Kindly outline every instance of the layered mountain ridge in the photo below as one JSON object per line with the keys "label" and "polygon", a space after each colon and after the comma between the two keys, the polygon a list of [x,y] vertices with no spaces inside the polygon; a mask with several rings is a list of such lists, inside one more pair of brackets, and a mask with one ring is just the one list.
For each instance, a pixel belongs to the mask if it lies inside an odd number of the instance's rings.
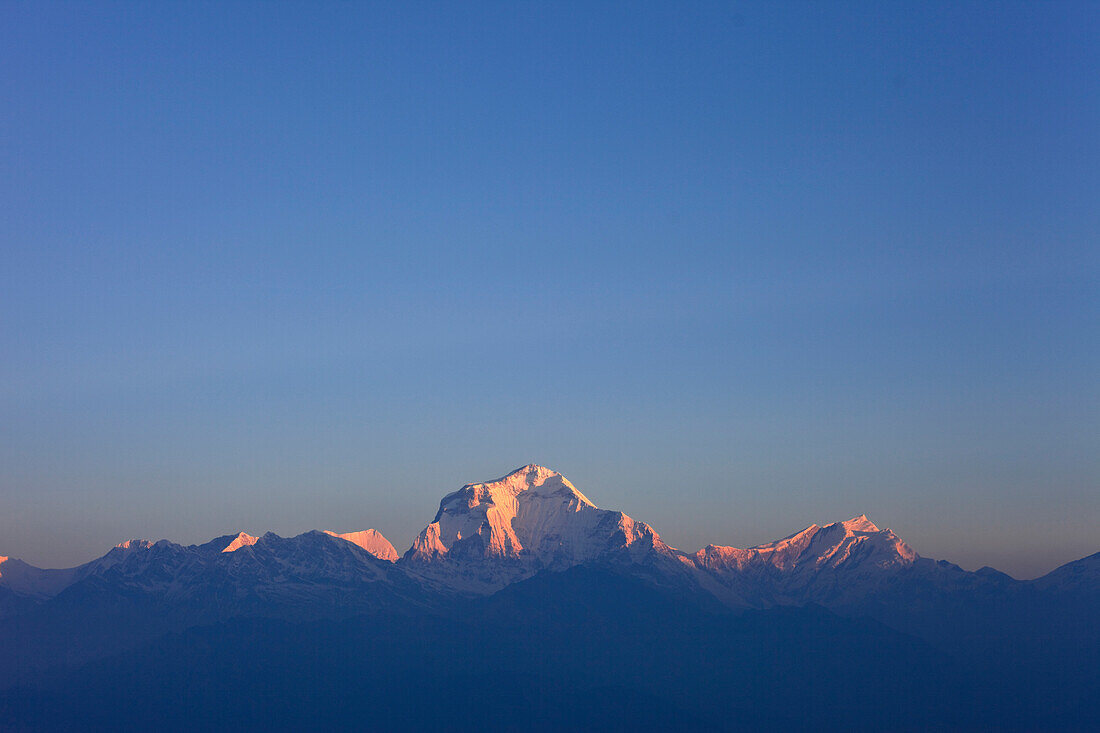
{"label": "layered mountain ridge", "polygon": [[[885,655],[880,671],[866,670],[862,678],[896,702],[910,700],[904,677],[895,685],[881,669],[910,669],[934,649],[944,659],[978,659],[987,665],[958,678],[975,681],[1004,670],[1037,670],[1011,683],[1046,714],[1040,702],[1062,690],[1069,703],[1092,693],[1088,677],[1100,652],[1100,553],[1066,565],[1035,581],[1019,581],[991,569],[970,573],[950,563],[921,557],[889,529],[880,528],[864,515],[822,526],[815,524],[777,541],[746,548],[710,545],[693,552],[670,547],[651,526],[622,512],[602,509],[559,473],[532,463],[493,481],[468,484],[443,496],[436,513],[402,556],[379,531],[309,531],[293,537],[237,531],[197,545],[136,539],[124,541],[99,558],[72,569],[39,569],[14,558],[0,557],[0,726],[5,727],[5,706],[23,706],[30,718],[52,709],[70,687],[71,670],[98,692],[74,698],[70,708],[81,716],[91,707],[105,709],[104,730],[120,706],[100,702],[115,689],[119,665],[140,685],[150,668],[161,670],[163,680],[135,698],[175,703],[179,679],[207,678],[215,710],[227,700],[252,698],[228,693],[221,675],[228,672],[264,699],[271,676],[253,674],[252,659],[267,656],[270,668],[299,669],[306,689],[321,693],[350,679],[330,655],[340,649],[378,673],[340,699],[357,699],[371,689],[382,704],[392,696],[383,689],[410,690],[438,677],[441,659],[498,659],[507,678],[574,664],[604,663],[608,674],[621,669],[625,650],[641,702],[667,688],[695,700],[696,709],[724,709],[732,688],[756,683],[762,696],[804,677],[805,664],[777,658],[769,641],[760,649],[774,678],[739,677],[738,654],[761,637],[787,645],[795,657],[810,644],[822,646],[820,661],[850,679],[828,644],[855,631],[866,651]],[[249,629],[278,629],[277,638],[314,639],[285,656]],[[413,683],[392,685],[377,660],[415,672]],[[45,699],[27,693],[27,684],[60,673]],[[451,701],[468,700],[466,679],[442,684]],[[597,675],[579,698],[603,699],[606,676]],[[649,639],[664,639],[665,661],[649,660]],[[997,712],[1021,696],[1007,694],[984,708]],[[202,661],[225,647],[227,655],[219,664]],[[196,663],[186,671],[167,671],[181,659]],[[676,671],[654,690],[647,686],[668,670]],[[714,693],[696,695],[700,681]],[[747,701],[739,714],[759,709]],[[310,692],[302,709],[314,709]],[[64,729],[45,724],[25,729]],[[938,687],[928,699],[943,699]]]}
{"label": "layered mountain ridge", "polygon": [[39,569],[15,559],[0,556],[0,586],[19,600],[3,607],[22,609],[89,587],[147,594],[163,602],[192,604],[214,618],[240,613],[306,616],[322,611],[338,615],[400,602],[432,603],[431,599],[488,594],[541,572],[559,572],[575,566],[596,566],[738,609],[814,603],[845,609],[919,582],[940,588],[1053,589],[1096,585],[1095,562],[1081,561],[1028,584],[999,573],[967,573],[953,565],[924,559],[889,529],[881,529],[864,515],[822,526],[813,525],[780,540],[747,548],[709,545],[693,553],[668,546],[651,526],[618,511],[600,509],[559,472],[531,463],[492,481],[468,484],[444,496],[435,515],[402,556],[377,529],[346,533],[312,531],[288,539],[271,533],[256,537],[242,531],[198,545],[185,546],[167,541],[127,540],[98,559],[72,569]]}

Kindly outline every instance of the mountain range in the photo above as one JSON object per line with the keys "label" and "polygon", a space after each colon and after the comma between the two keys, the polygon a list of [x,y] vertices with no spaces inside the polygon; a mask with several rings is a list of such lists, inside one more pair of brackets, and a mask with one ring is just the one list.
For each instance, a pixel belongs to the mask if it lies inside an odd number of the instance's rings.
{"label": "mountain range", "polygon": [[[223,651],[281,660],[301,658],[272,629],[356,649],[415,678],[429,669],[437,685],[440,660],[481,671],[504,658],[531,705],[549,706],[541,718],[550,728],[579,722],[556,711],[560,697],[529,689],[530,678],[548,675],[539,638],[559,634],[575,657],[612,652],[633,659],[642,644],[683,675],[638,676],[648,660],[608,679],[574,671],[575,658],[558,658],[556,670],[572,669],[561,690],[588,694],[611,685],[615,704],[586,712],[589,723],[615,708],[611,721],[668,719],[675,728],[770,728],[804,723],[787,703],[737,700],[737,720],[720,700],[737,689],[756,689],[764,678],[785,685],[814,671],[775,654],[805,648],[809,657],[871,691],[879,712],[913,708],[913,714],[884,727],[1039,727],[1069,728],[1098,719],[1083,701],[1100,689],[1100,553],[1072,562],[1034,581],[1019,581],[990,568],[968,573],[952,563],[923,558],[889,529],[882,529],[865,516],[802,530],[775,542],[744,549],[711,544],[693,553],[671,547],[652,527],[619,511],[600,509],[559,473],[532,463],[491,482],[469,484],[444,496],[434,517],[403,556],[374,528],[347,534],[315,530],[296,536],[230,534],[199,545],[131,539],[76,569],[39,569],[14,558],[0,557],[0,722],[30,730],[60,725],[65,714],[82,716],[98,709],[105,730],[127,727],[110,710],[139,710],[122,698],[109,710],[102,707],[120,691],[95,687],[135,664],[148,670],[149,659],[190,660],[189,679],[208,676]],[[409,691],[368,671],[376,713],[388,728],[420,727],[408,711],[435,709],[420,699],[407,708],[386,708]],[[802,679],[813,714],[845,725],[859,719],[844,692],[831,697]],[[707,659],[724,648],[732,659],[753,651],[761,679]],[[460,690],[440,687],[434,699],[466,705]],[[228,720],[242,708],[215,695],[223,707],[211,722]],[[839,648],[830,656],[828,640],[857,639],[861,652]],[[299,683],[297,688],[328,694],[344,683]],[[899,686],[884,679],[891,674],[921,678]],[[287,710],[267,727],[297,719]],[[195,658],[184,638],[207,650]],[[649,688],[657,678],[665,680],[656,699]],[[690,687],[711,690],[714,696],[700,699]],[[437,660],[418,667],[407,656]],[[150,719],[136,715],[132,727],[144,727]],[[590,639],[588,647],[574,648],[576,639]],[[147,714],[164,717],[153,702]],[[362,658],[344,663],[358,669]]]}

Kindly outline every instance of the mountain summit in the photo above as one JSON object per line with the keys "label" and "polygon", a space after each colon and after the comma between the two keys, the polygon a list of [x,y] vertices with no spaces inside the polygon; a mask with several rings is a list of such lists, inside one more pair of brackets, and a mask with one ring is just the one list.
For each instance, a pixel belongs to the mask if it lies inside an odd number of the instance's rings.
{"label": "mountain summit", "polygon": [[546,535],[569,523],[572,515],[595,508],[594,504],[559,473],[531,463],[493,481],[469,484],[445,496],[434,519],[418,536],[410,552],[411,557],[422,559],[438,558],[451,553],[506,557],[517,557],[529,547],[534,549]]}
{"label": "mountain summit", "polygon": [[[141,701],[166,686],[155,679],[144,688],[146,666],[119,656],[124,669],[140,672],[116,679],[98,672],[103,658],[123,652],[165,659],[193,654],[198,674],[230,668],[253,680],[252,670],[287,665],[312,680],[319,670],[336,670],[322,685],[344,701],[374,688],[378,701],[393,698],[347,665],[363,664],[400,690],[457,686],[432,723],[446,727],[456,703],[484,722],[482,705],[469,697],[470,682],[545,676],[549,659],[577,665],[568,673],[544,678],[573,680],[590,672],[596,700],[629,672],[646,685],[631,710],[660,688],[682,684],[678,697],[708,705],[759,685],[752,703],[809,677],[845,681],[822,689],[818,699],[829,699],[851,685],[843,708],[861,713],[878,692],[850,683],[856,673],[909,701],[912,681],[930,643],[952,655],[990,660],[991,670],[1030,670],[1004,698],[1010,702],[1022,692],[1038,702],[1065,691],[1065,701],[1096,699],[1092,689],[1100,643],[1095,621],[1100,604],[1100,553],[1067,565],[1036,581],[1019,581],[987,568],[972,574],[950,563],[921,557],[891,531],[861,515],[822,526],[815,524],[780,540],[743,549],[711,544],[692,554],[667,545],[650,526],[621,512],[600,508],[557,471],[531,463],[492,481],[467,484],[443,496],[436,514],[402,558],[378,531],[309,531],[293,537],[235,532],[198,545],[131,539],[76,569],[45,570],[0,555],[0,729],[5,709],[25,696],[22,688],[5,698],[2,689],[53,669],[82,668],[109,686],[99,693],[78,696],[78,710],[112,690],[131,690]],[[962,681],[942,678],[955,662],[927,674],[938,685],[929,697],[953,710],[969,710],[971,695],[951,697]],[[256,638],[298,644],[302,633],[308,639],[290,656],[282,651],[240,668]],[[473,649],[477,665],[488,659],[504,672],[440,679],[440,660],[456,660],[464,675]],[[761,644],[765,669],[738,656],[753,643]],[[33,703],[33,715],[55,705],[52,697]],[[713,719],[744,723],[743,709]],[[679,712],[660,727],[687,728]],[[951,727],[970,729],[988,721],[982,716]],[[1048,716],[1037,716],[1028,728],[1051,728]],[[389,678],[397,668],[418,670],[413,677]],[[260,680],[262,695],[272,695],[270,674]],[[650,651],[662,643],[671,654],[655,658]],[[312,717],[318,697],[299,706]],[[192,678],[171,666],[171,681]],[[394,655],[386,666],[376,660],[388,650]],[[158,639],[172,650],[143,646]],[[867,658],[880,659],[881,667],[865,668]],[[602,727],[621,727],[617,714]]]}
{"label": "mountain summit", "polygon": [[597,559],[601,555],[639,543],[651,547],[661,542],[651,527],[620,512],[600,509],[558,472],[531,463],[493,481],[468,484],[444,497],[432,522],[418,536],[403,560],[419,566],[437,578],[457,585],[493,589],[543,569],[562,569]]}
{"label": "mountain summit", "polygon": [[710,545],[693,555],[699,564],[708,568],[734,568],[741,570],[754,565],[766,565],[788,571],[803,567],[819,570],[847,563],[868,561],[882,568],[907,565],[915,561],[919,556],[889,529],[881,530],[863,514],[849,520],[820,527],[815,524],[781,540],[745,549]]}
{"label": "mountain summit", "polygon": [[326,529],[324,534],[346,540],[358,546],[377,558],[395,563],[400,557],[393,546],[381,533],[374,529],[367,530],[341,534]]}

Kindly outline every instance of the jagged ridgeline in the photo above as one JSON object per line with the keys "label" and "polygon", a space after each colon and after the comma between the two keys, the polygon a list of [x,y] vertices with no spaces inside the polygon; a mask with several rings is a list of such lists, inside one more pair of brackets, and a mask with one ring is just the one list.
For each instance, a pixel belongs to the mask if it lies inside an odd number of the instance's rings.
{"label": "jagged ridgeline", "polygon": [[[165,727],[165,712],[179,695],[197,695],[179,725],[217,725],[231,721],[285,728],[373,723],[385,728],[467,727],[487,715],[470,691],[507,678],[507,701],[492,709],[500,728],[526,715],[524,729],[632,723],[686,729],[798,727],[812,719],[853,726],[869,711],[886,717],[881,727],[1071,727],[1097,718],[1084,702],[1100,691],[1100,554],[1084,558],[1033,581],[1019,581],[989,568],[970,573],[950,563],[921,557],[895,534],[863,516],[805,530],[750,549],[711,545],[694,552],[671,547],[647,524],[618,511],[600,509],[559,472],[529,464],[495,481],[469,484],[443,497],[436,515],[402,556],[379,531],[312,531],[293,537],[236,533],[197,546],[129,539],[86,565],[62,570],[38,569],[16,559],[0,558],[0,728],[90,727],[87,716],[98,710],[104,729]],[[179,679],[199,680],[184,692]]]}
{"label": "jagged ridgeline", "polygon": [[[375,529],[342,534],[313,531],[288,539],[269,533],[257,538],[244,532],[217,538],[201,545],[185,546],[167,541],[129,540],[118,545],[103,557],[73,569],[42,570],[13,559],[0,563],[0,583],[27,602],[47,600],[80,583],[93,579],[166,599],[197,599],[206,587],[217,585],[221,612],[234,612],[233,600],[263,599],[271,613],[285,612],[279,596],[308,615],[310,594],[324,595],[328,586],[362,587],[364,596],[383,593],[378,582],[418,588],[428,594],[487,594],[542,571],[561,571],[577,565],[596,565],[647,578],[656,584],[697,592],[733,608],[833,601],[919,563],[919,556],[889,530],[881,530],[864,516],[822,527],[812,526],[777,542],[747,549],[711,545],[692,554],[667,545],[653,528],[619,511],[600,509],[558,472],[531,464],[491,482],[469,484],[444,497],[435,517],[401,558],[387,539]],[[352,609],[376,604],[380,599],[342,597]],[[838,574],[861,581],[859,587],[824,579]]]}

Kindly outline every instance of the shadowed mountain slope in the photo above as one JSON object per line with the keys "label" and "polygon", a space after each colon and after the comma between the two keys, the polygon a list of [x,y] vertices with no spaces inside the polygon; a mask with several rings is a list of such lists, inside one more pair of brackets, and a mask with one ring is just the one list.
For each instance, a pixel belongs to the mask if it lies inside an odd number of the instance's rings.
{"label": "shadowed mountain slope", "polygon": [[288,538],[234,533],[194,546],[131,539],[77,569],[45,570],[0,557],[0,714],[0,728],[39,730],[75,725],[84,729],[190,728],[234,722],[278,729],[371,724],[391,729],[460,728],[482,721],[503,729],[586,727],[753,730],[820,725],[925,728],[1075,729],[1097,718],[1084,702],[1100,694],[1095,668],[1100,661],[1100,553],[1069,564],[1035,581],[1019,581],[989,568],[974,572],[920,556],[889,529],[881,529],[865,516],[803,530],[775,542],[745,549],[711,545],[691,554],[665,544],[649,524],[597,506],[559,473],[531,464],[491,482],[469,484],[444,496],[436,514],[403,557],[375,530],[343,534],[315,531]]}

